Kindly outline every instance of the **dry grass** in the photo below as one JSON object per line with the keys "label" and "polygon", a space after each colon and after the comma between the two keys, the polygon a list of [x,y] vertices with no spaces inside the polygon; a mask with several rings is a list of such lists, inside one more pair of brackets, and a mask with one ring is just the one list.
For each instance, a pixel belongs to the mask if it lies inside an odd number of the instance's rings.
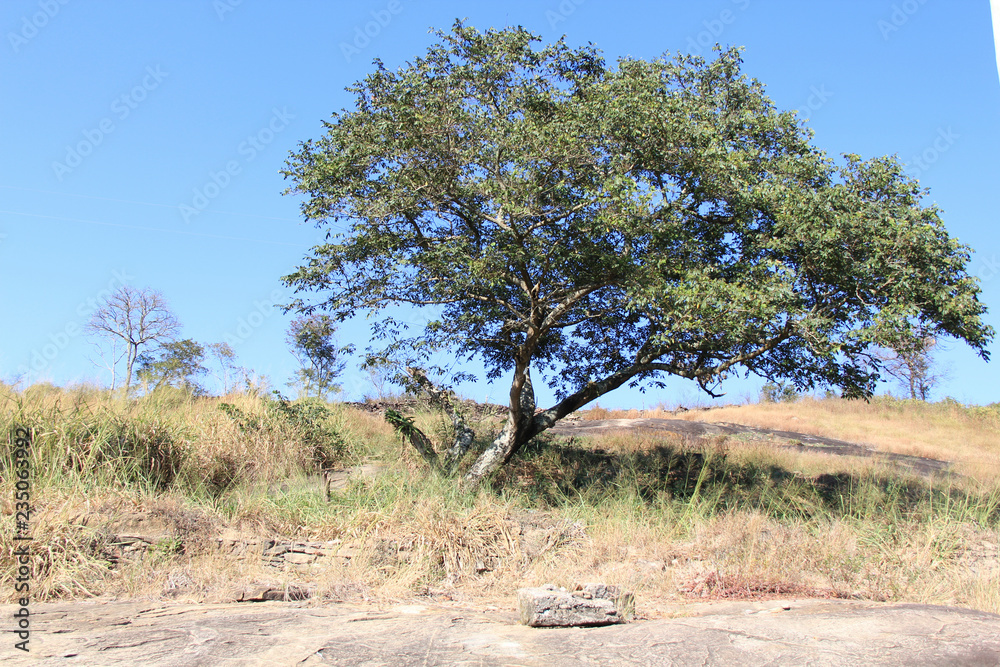
{"label": "dry grass", "polygon": [[880,398],[868,403],[838,399],[822,399],[804,398],[794,402],[762,403],[727,407],[705,411],[683,413],[676,418],[699,421],[734,423],[761,428],[790,431],[822,436],[869,445],[881,451],[957,462],[957,472],[981,479],[995,479],[1000,476],[1000,410],[970,409],[953,402],[933,404]]}
{"label": "dry grass", "polygon": [[736,424],[758,428],[795,432],[832,438],[867,445],[881,451],[955,462],[954,472],[981,480],[995,480],[1000,477],[1000,407],[966,407],[952,401],[931,404],[915,401],[878,397],[868,403],[834,398],[818,399],[806,397],[793,402],[762,403],[729,406],[704,410],[675,412],[660,408],[645,410],[609,410],[598,406],[579,413],[585,420],[656,418]]}
{"label": "dry grass", "polygon": [[[583,442],[547,439],[529,448],[487,488],[465,494],[450,480],[428,475],[420,460],[379,416],[336,404],[299,422],[261,396],[193,400],[182,396],[126,401],[99,392],[43,389],[23,395],[8,392],[0,420],[3,433],[26,419],[33,421],[39,444],[34,462],[32,593],[35,600],[146,597],[190,601],[224,601],[251,584],[308,586],[318,600],[454,600],[510,607],[513,591],[520,586],[598,580],[625,585],[638,593],[641,612],[651,616],[680,600],[817,596],[957,604],[1000,613],[1000,487],[994,478],[963,484],[915,479],[874,461],[779,449],[766,439],[738,437],[695,440],[673,435],[617,432]],[[953,407],[802,402],[698,413],[711,419],[853,439],[849,433],[879,434],[889,423],[938,424],[940,438],[959,428],[969,462],[995,456],[995,421]],[[210,547],[220,534],[251,539],[341,540],[358,548],[348,567],[282,570],[258,560],[225,558]],[[315,433],[334,434],[339,467],[372,460],[386,468],[375,478],[359,478],[327,502],[317,476]],[[145,456],[156,443],[171,445],[175,474],[167,482],[124,464],[137,452]],[[162,535],[141,558],[113,560],[108,554],[111,537],[131,529]],[[415,422],[441,446],[450,438],[450,425],[436,414],[417,413]],[[0,456],[0,511],[9,518],[14,511],[8,452]],[[0,581],[13,580],[12,531],[0,532]],[[80,464],[102,455],[104,470]],[[8,586],[0,595],[7,602],[14,593]],[[835,430],[836,418],[854,422]]]}

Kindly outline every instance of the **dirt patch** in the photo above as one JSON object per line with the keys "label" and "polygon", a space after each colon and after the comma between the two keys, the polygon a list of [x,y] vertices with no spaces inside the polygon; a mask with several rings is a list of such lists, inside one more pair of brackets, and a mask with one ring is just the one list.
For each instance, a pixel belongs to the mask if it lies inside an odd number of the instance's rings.
{"label": "dirt patch", "polygon": [[880,451],[866,445],[801,433],[757,428],[735,424],[702,422],[674,419],[650,418],[624,419],[584,420],[559,423],[549,431],[556,435],[579,437],[593,436],[616,431],[660,431],[696,437],[748,434],[786,441],[778,446],[801,451],[812,451],[835,455],[873,458],[899,465],[921,475],[928,476],[948,472],[952,462]]}

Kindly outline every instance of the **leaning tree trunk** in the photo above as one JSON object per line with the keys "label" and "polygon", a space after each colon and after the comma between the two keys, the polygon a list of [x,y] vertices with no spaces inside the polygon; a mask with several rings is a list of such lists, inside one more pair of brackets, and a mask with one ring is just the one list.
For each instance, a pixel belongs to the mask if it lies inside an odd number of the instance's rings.
{"label": "leaning tree trunk", "polygon": [[[532,438],[551,428],[561,419],[601,396],[623,385],[637,375],[652,369],[651,359],[644,359],[603,379],[589,382],[575,393],[565,397],[557,404],[536,414],[535,396],[531,380],[528,361],[518,364],[515,370],[510,392],[510,401],[507,418],[499,434],[473,464],[464,477],[462,484],[468,488],[477,486],[510,460]],[[449,474],[470,446],[473,434],[452,404],[448,392],[433,385],[419,369],[407,369],[417,386],[427,391],[435,402],[443,406],[452,417],[456,430],[456,441],[446,456],[445,465],[441,466],[426,438],[410,442],[433,468]],[[407,433],[415,428],[410,421],[406,426]]]}
{"label": "leaning tree trunk", "polygon": [[475,486],[502,466],[530,439],[529,432],[535,409],[535,397],[528,367],[526,366],[516,371],[511,391],[511,401],[507,419],[501,431],[487,449],[479,456],[465,476],[464,481],[467,486]]}
{"label": "leaning tree trunk", "polygon": [[535,399],[527,366],[517,368],[511,391],[511,405],[507,421],[499,435],[473,465],[464,478],[465,485],[471,487],[477,485],[511,459],[523,445],[539,434],[552,427],[561,419],[579,409],[588,403],[621,386],[637,375],[650,369],[647,359],[619,371],[603,379],[590,382],[552,407],[535,414]]}
{"label": "leaning tree trunk", "polygon": [[433,470],[451,476],[473,443],[476,434],[466,423],[461,411],[455,406],[451,390],[435,385],[421,369],[410,367],[405,370],[413,383],[413,389],[426,392],[432,403],[440,408],[451,418],[455,433],[454,442],[445,453],[443,461],[439,460],[438,455],[430,439],[414,424],[412,419],[406,417],[394,410],[386,410],[385,418],[397,431],[405,441],[409,442]]}

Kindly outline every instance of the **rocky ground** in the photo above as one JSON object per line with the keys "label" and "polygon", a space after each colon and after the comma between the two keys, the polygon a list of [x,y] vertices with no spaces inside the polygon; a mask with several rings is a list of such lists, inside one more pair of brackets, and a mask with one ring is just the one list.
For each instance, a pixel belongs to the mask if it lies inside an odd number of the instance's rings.
{"label": "rocky ground", "polygon": [[590,436],[613,431],[656,431],[676,433],[696,437],[748,434],[764,437],[776,438],[785,442],[784,447],[815,451],[833,455],[875,458],[902,466],[922,475],[929,475],[946,471],[951,462],[879,451],[863,445],[824,437],[793,432],[757,428],[735,424],[701,422],[676,419],[646,418],[628,419],[578,420],[560,422],[550,430],[554,434],[568,436]]}
{"label": "rocky ground", "polygon": [[[8,632],[0,653],[3,664],[170,665],[586,665],[828,665],[1000,665],[1000,616],[958,608],[836,600],[791,600],[687,602],[644,612],[638,600],[639,620],[627,624],[596,628],[545,629],[519,625],[513,595],[508,606],[469,608],[456,603],[386,606],[346,604],[312,599],[308,587],[277,590],[264,586],[236,591],[221,604],[172,603],[161,600],[102,601],[32,604],[30,654],[14,649],[15,635]],[[562,436],[586,436],[618,430],[660,430],[698,437],[747,433],[773,438],[781,446],[813,449],[836,455],[881,457],[925,475],[946,471],[948,462],[884,453],[856,444],[801,434],[673,419],[567,420],[552,430]],[[359,546],[351,543],[246,539],[238,535],[221,535],[204,546],[237,559],[264,559],[265,564],[287,570],[349,564]],[[179,539],[177,527],[140,514],[119,517],[107,546],[112,561],[135,557],[166,541]],[[346,485],[349,477],[377,475],[378,465],[331,472],[326,484],[336,490]],[[530,520],[518,529],[526,548],[551,539],[552,526],[532,526]],[[0,614],[10,620],[14,606],[0,606]]]}
{"label": "rocky ground", "polygon": [[[371,609],[348,605],[277,602],[206,605],[142,602],[40,604],[32,607],[30,653],[17,652],[9,635],[0,653],[5,665],[322,665],[517,665],[522,666],[603,665],[1000,665],[1000,616],[956,608],[913,605],[884,605],[843,601],[787,600],[752,603],[718,603],[677,606],[674,618],[662,618],[606,627],[547,629],[518,625],[513,609],[484,610],[439,606],[401,606]],[[5,605],[0,612],[8,620],[15,608]]]}

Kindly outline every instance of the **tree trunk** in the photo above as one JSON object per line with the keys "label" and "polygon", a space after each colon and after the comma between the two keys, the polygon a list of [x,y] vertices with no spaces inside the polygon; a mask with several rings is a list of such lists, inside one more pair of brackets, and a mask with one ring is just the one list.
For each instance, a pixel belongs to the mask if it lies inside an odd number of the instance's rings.
{"label": "tree trunk", "polygon": [[512,421],[509,417],[507,422],[492,443],[479,457],[464,477],[464,484],[469,487],[477,486],[480,482],[501,467],[515,449],[517,445],[517,437],[516,426],[512,425]]}
{"label": "tree trunk", "polygon": [[456,431],[455,440],[452,446],[447,452],[445,458],[445,469],[449,474],[453,474],[459,463],[471,446],[473,442],[475,434],[456,413],[453,413],[452,420]]}
{"label": "tree trunk", "polygon": [[535,399],[527,366],[516,370],[511,392],[511,405],[507,421],[497,438],[476,461],[463,480],[465,487],[474,487],[511,459],[525,443],[556,424],[559,420],[590,402],[628,382],[631,378],[650,367],[637,364],[598,381],[591,382],[553,407],[535,414]]}
{"label": "tree trunk", "polygon": [[126,394],[129,392],[133,375],[133,367],[138,355],[138,345],[130,343],[127,343],[126,372],[125,386]]}
{"label": "tree trunk", "polygon": [[391,409],[386,411],[385,418],[407,442],[409,442],[433,470],[439,470],[440,466],[437,455],[429,438],[418,428],[414,425],[412,420]]}
{"label": "tree trunk", "polygon": [[405,371],[421,389],[426,392],[432,403],[442,409],[451,420],[455,431],[455,438],[452,445],[445,454],[443,468],[447,474],[452,474],[459,463],[473,443],[475,435],[474,431],[466,425],[464,418],[454,405],[451,390],[436,385],[428,378],[422,369],[409,367]]}
{"label": "tree trunk", "polygon": [[511,401],[507,420],[503,428],[491,444],[477,459],[464,478],[464,485],[475,486],[502,466],[531,438],[525,436],[529,432],[535,409],[535,397],[528,366],[516,370],[511,392]]}

